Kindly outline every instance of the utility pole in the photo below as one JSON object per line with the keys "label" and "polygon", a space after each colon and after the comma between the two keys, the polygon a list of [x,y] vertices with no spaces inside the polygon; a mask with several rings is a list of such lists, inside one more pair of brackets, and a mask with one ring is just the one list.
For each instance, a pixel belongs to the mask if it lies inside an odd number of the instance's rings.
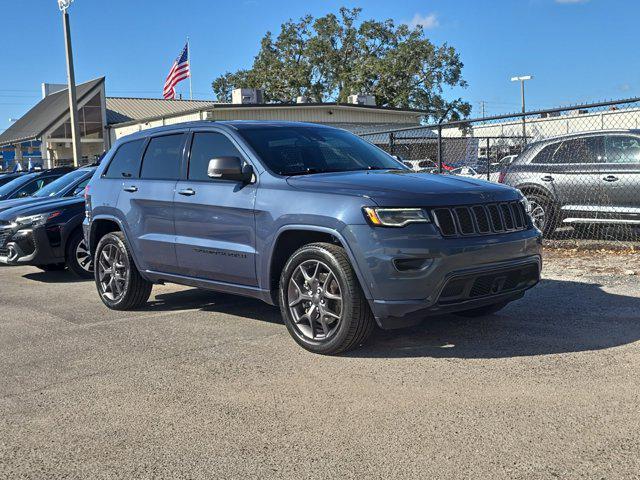
{"label": "utility pole", "polygon": [[78,123],[77,98],[73,60],[73,54],[71,40],[70,25],[69,16],[67,11],[73,0],[58,0],[58,4],[62,13],[64,36],[65,34],[65,44],[67,68],[68,88],[69,101],[70,119],[72,134],[73,162],[74,167],[78,167],[81,155],[81,144],[79,127]]}
{"label": "utility pole", "polygon": [[525,91],[524,82],[533,78],[530,74],[525,76],[520,76],[512,77],[511,80],[513,82],[519,81],[521,85],[521,92],[522,114],[522,136],[523,146],[526,146],[526,119],[525,112],[526,114],[525,99]]}
{"label": "utility pole", "polygon": [[485,101],[480,101],[481,111],[481,118],[485,118]]}

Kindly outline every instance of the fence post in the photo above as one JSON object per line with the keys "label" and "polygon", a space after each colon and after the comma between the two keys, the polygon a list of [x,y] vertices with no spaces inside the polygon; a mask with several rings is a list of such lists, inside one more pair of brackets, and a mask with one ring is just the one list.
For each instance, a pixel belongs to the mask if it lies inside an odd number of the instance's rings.
{"label": "fence post", "polygon": [[394,155],[395,153],[395,133],[393,132],[392,131],[389,135],[389,151],[391,155]]}
{"label": "fence post", "polygon": [[489,137],[487,137],[486,142],[487,162],[487,181],[490,181],[490,150],[489,141],[490,143]]}
{"label": "fence post", "polygon": [[437,150],[438,170],[441,175],[443,172],[442,145],[442,126],[441,121],[438,125],[438,135]]}

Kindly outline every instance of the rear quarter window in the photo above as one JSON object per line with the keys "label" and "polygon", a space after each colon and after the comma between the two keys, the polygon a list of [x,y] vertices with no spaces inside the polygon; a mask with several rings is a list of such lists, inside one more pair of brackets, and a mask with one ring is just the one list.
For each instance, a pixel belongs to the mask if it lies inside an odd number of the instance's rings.
{"label": "rear quarter window", "polygon": [[139,176],[142,149],[144,144],[144,139],[140,139],[134,141],[128,142],[121,145],[117,150],[107,168],[107,170],[103,176],[107,178],[119,179],[124,178],[138,178]]}

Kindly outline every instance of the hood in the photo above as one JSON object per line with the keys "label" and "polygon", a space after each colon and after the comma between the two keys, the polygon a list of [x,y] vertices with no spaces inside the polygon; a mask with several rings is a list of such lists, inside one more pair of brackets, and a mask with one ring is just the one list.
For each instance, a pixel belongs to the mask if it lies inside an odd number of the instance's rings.
{"label": "hood", "polygon": [[33,215],[54,211],[60,209],[79,207],[84,205],[84,197],[69,197],[61,199],[38,199],[42,201],[19,205],[0,211],[0,221],[11,222],[17,217]]}
{"label": "hood", "polygon": [[327,193],[331,192],[370,198],[380,206],[415,206],[424,207],[479,204],[515,200],[522,196],[515,188],[467,177],[421,173],[409,171],[374,170],[330,173],[290,177],[286,180],[292,187],[311,191]]}
{"label": "hood", "polygon": [[12,208],[19,206],[27,205],[43,201],[51,200],[51,198],[41,198],[28,197],[24,198],[15,199],[0,201],[0,212]]}

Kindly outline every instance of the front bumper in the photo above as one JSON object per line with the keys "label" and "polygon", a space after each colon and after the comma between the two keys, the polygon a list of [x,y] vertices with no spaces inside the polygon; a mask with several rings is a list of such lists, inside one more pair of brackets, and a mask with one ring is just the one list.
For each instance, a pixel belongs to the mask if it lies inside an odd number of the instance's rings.
{"label": "front bumper", "polygon": [[[407,327],[418,323],[426,316],[467,310],[519,298],[539,281],[541,266],[541,234],[537,229],[480,237],[454,238],[442,238],[433,225],[412,225],[396,229],[374,228],[364,225],[348,226],[343,233],[348,243],[353,246],[352,251],[362,284],[377,322],[384,329]],[[421,268],[402,270],[398,269],[398,261],[417,260]],[[463,290],[452,296],[453,287],[447,289],[454,279],[463,285]],[[519,273],[521,269],[525,272],[521,283]]]}
{"label": "front bumper", "polygon": [[65,258],[64,251],[61,245],[59,228],[47,230],[44,226],[33,228],[15,228],[5,227],[0,234],[0,264],[11,265],[43,265],[59,263],[65,263]]}

